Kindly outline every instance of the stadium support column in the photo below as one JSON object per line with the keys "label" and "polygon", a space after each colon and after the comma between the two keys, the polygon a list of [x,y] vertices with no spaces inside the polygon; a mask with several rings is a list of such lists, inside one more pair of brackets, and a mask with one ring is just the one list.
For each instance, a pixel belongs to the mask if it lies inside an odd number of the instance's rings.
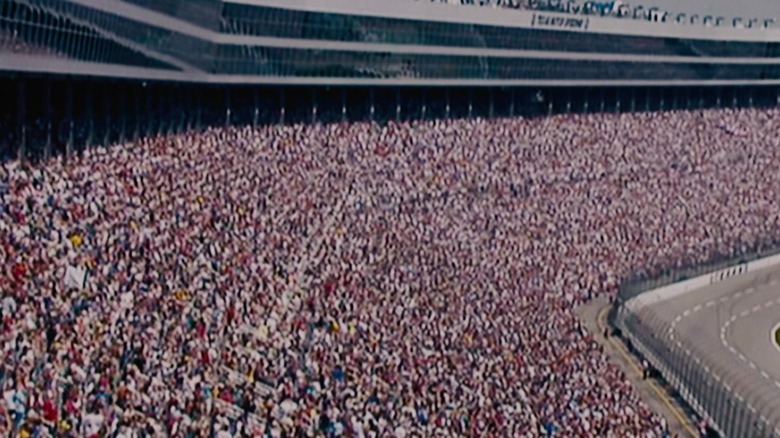
{"label": "stadium support column", "polygon": [[123,143],[127,140],[126,129],[127,119],[126,115],[127,101],[127,84],[123,83],[120,88],[119,99],[118,114],[120,119],[119,138],[119,142]]}
{"label": "stadium support column", "polygon": [[776,106],[779,106],[780,108],[780,88],[776,88],[775,90],[776,98]]}
{"label": "stadium support column", "polygon": [[227,86],[225,88],[225,126],[230,128],[231,124],[231,106],[232,102],[231,101],[232,94],[231,87]]}
{"label": "stadium support column", "polygon": [[26,135],[27,131],[26,116],[26,82],[21,78],[18,82],[17,93],[17,118],[18,140],[17,151],[19,161],[24,161],[26,152]]}
{"label": "stadium support column", "polygon": [[515,106],[516,96],[515,89],[511,89],[510,94],[510,99],[509,116],[514,118],[515,114]]}
{"label": "stadium support column", "polygon": [[312,103],[311,110],[311,123],[313,124],[317,122],[317,115],[318,111],[317,102],[317,92],[316,88],[312,88],[311,93],[311,100],[312,98],[311,105]]}
{"label": "stadium support column", "polygon": [[[112,123],[111,116],[111,94],[108,89],[107,85],[103,93],[104,97],[105,126],[104,129],[104,137],[102,143],[105,147],[110,144],[110,136]],[[116,84],[113,85],[116,86]]]}
{"label": "stadium support column", "polygon": [[91,147],[93,143],[94,139],[94,133],[95,129],[94,120],[93,95],[93,85],[89,84],[85,86],[86,99],[86,106],[87,126],[88,128],[86,141],[84,147],[85,149]]}
{"label": "stadium support column", "polygon": [[647,90],[646,94],[645,111],[648,112],[650,111],[651,107],[651,88],[648,87]]}
{"label": "stadium support column", "polygon": [[[135,115],[135,121],[133,129],[133,141],[137,141],[139,139],[141,131],[141,99],[139,90],[134,90],[137,91],[133,93],[134,98],[133,96]],[[133,89],[135,89],[137,85],[133,84]]]}
{"label": "stadium support column", "polygon": [[177,129],[179,133],[188,131],[188,127],[189,123],[188,118],[188,110],[183,106],[184,100],[184,92],[181,84],[177,84],[172,90],[172,103],[178,106],[176,111],[179,115],[179,121]]}
{"label": "stadium support column", "polygon": [[636,90],[637,89],[633,88],[631,90],[631,97],[630,110],[632,113],[636,111]]}
{"label": "stadium support column", "polygon": [[192,93],[195,97],[195,130],[199,132],[203,130],[203,95],[204,91],[203,87],[193,86],[194,90]]}
{"label": "stadium support column", "polygon": [[182,85],[181,92],[183,95],[182,101],[187,102],[184,110],[185,114],[185,131],[192,131],[195,126],[194,115],[197,111],[195,108],[195,99],[193,90],[191,89],[191,85]]}
{"label": "stadium support column", "polygon": [[47,160],[51,157],[52,143],[52,120],[53,116],[52,114],[51,89],[51,80],[47,79],[44,84],[44,96],[45,100],[44,105],[46,129],[46,141],[44,151],[44,159]]}
{"label": "stadium support column", "polygon": [[342,122],[346,122],[347,118],[346,94],[346,88],[342,87],[341,90],[341,118]]}
{"label": "stadium support column", "polygon": [[400,122],[401,118],[401,103],[400,92],[400,88],[396,88],[395,90],[396,102],[396,122]]}
{"label": "stadium support column", "polygon": [[565,111],[566,115],[571,113],[572,103],[572,94],[573,92],[571,88],[567,88],[566,93],[566,100]]}
{"label": "stadium support column", "polygon": [[145,81],[142,85],[145,98],[146,111],[144,117],[146,121],[145,126],[145,136],[149,138],[152,134],[152,97],[150,88]]}
{"label": "stadium support column", "polygon": [[473,88],[469,88],[468,99],[468,118],[471,119],[473,118]]}
{"label": "stadium support column", "polygon": [[66,99],[66,108],[68,128],[65,155],[66,153],[66,160],[72,159],[74,139],[74,125],[75,125],[73,117],[73,84],[72,80],[67,80]]}
{"label": "stadium support column", "polygon": [[445,92],[445,117],[446,119],[450,119],[451,108],[450,97],[450,89],[448,88]]}
{"label": "stadium support column", "polygon": [[259,92],[257,87],[256,86],[253,90],[253,102],[254,106],[253,115],[253,128],[256,128],[258,126],[259,112]]}
{"label": "stadium support column", "polygon": [[421,93],[422,104],[421,111],[421,117],[424,121],[427,117],[427,94],[425,90],[422,90]]}
{"label": "stadium support column", "polygon": [[284,126],[285,122],[286,110],[285,106],[286,104],[284,88],[282,87],[279,92],[280,106],[279,124]]}
{"label": "stadium support column", "polygon": [[590,94],[588,90],[586,88],[583,93],[583,104],[582,109],[583,113],[588,113],[589,109]]}
{"label": "stadium support column", "polygon": [[606,103],[606,99],[605,92],[603,88],[602,87],[599,91],[600,99],[600,111],[602,114],[605,110]]}
{"label": "stadium support column", "polygon": [[491,119],[495,117],[495,112],[494,93],[494,89],[490,88],[488,92],[489,92],[489,118],[492,118]]}
{"label": "stadium support column", "polygon": [[[369,117],[370,117],[370,121],[374,121],[375,119],[375,105],[374,88],[369,89],[370,108],[370,112]],[[779,95],[779,99],[780,97],[780,93]]]}
{"label": "stadium support column", "polygon": [[166,96],[168,109],[169,113],[167,117],[169,118],[169,129],[172,134],[178,134],[182,132],[183,118],[183,112],[179,100],[178,92],[179,84],[171,83],[166,87]]}
{"label": "stadium support column", "polygon": [[372,87],[368,92],[368,98],[370,102],[368,103],[371,105],[368,110],[368,114],[369,120],[374,121],[374,116],[376,113],[376,108],[374,105],[374,90]]}
{"label": "stadium support column", "polygon": [[683,89],[684,97],[682,104],[683,104],[683,109],[688,110],[692,109],[691,98],[691,88],[687,87]]}
{"label": "stadium support column", "polygon": [[721,89],[720,87],[716,87],[715,91],[716,95],[716,108],[721,108]]}

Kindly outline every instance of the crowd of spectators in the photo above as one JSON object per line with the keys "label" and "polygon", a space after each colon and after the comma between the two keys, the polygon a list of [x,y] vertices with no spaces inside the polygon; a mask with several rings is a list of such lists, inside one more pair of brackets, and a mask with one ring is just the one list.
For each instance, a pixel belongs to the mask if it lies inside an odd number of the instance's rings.
{"label": "crowd of spectators", "polygon": [[638,272],[651,277],[665,268],[694,264],[771,243],[779,230],[778,188],[780,110],[747,109],[625,114],[564,115],[531,119],[461,120],[224,128],[90,150],[77,160],[54,159],[37,166],[12,161],[0,167],[0,283],[4,295],[0,307],[0,433],[27,436],[273,436],[343,436],[366,437],[474,436],[665,437],[664,419],[651,412],[577,318],[572,309],[598,294],[613,295],[622,278]]}

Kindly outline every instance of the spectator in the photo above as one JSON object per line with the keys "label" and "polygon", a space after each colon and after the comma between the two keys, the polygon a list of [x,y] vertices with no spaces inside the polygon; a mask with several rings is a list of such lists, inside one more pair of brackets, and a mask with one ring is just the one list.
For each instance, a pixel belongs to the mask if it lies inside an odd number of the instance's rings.
{"label": "spectator", "polygon": [[8,182],[0,213],[3,297],[0,322],[4,431],[38,428],[35,418],[44,418],[42,433],[81,436],[250,435],[407,436],[662,436],[666,425],[638,397],[621,371],[610,363],[571,309],[595,295],[613,295],[621,280],[637,273],[643,276],[774,245],[778,229],[778,110],[753,109],[629,114],[568,115],[541,119],[460,120],[393,123],[383,127],[368,123],[218,129],[88,151],[79,163],[55,159],[36,168],[8,162],[0,171]]}

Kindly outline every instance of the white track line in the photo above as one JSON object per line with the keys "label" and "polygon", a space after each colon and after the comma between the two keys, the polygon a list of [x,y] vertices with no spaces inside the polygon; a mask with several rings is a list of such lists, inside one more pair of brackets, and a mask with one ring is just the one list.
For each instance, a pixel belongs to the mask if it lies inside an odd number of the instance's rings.
{"label": "white track line", "polygon": [[[723,345],[743,362],[747,363],[750,368],[757,371],[766,380],[773,383],[780,390],[780,381],[774,379],[764,370],[760,370],[754,362],[748,360],[746,356],[740,352],[728,342],[728,328],[739,319],[780,304],[780,298],[755,306],[751,309],[740,312],[739,316],[732,314],[728,320],[721,326],[720,337]],[[725,303],[731,300],[735,300],[745,295],[751,295],[759,290],[753,287],[749,287],[743,291],[739,291],[733,295],[710,300],[703,305],[699,304],[682,312],[674,318],[669,329],[669,337],[674,341],[677,324],[684,318],[699,311],[704,307],[709,308],[714,306],[718,303]],[[770,340],[775,349],[780,353],[780,346],[775,340],[774,334],[780,327],[780,321],[773,328],[770,334]],[[723,381],[723,386],[728,392],[733,394],[740,403],[746,403],[742,395],[735,393],[727,383]],[[704,366],[705,372],[714,378],[716,382],[721,383],[721,377],[711,372],[710,367]],[[749,403],[745,404],[751,412],[756,413],[756,409]],[[768,285],[773,286],[780,282],[774,278]],[[685,355],[692,356],[690,350],[684,347]],[[683,344],[678,339],[676,344],[679,348],[683,348]],[[694,355],[694,360],[697,364],[701,364],[700,359]],[[769,426],[768,420],[762,416],[762,421]],[[780,435],[780,428],[776,428],[774,432]]]}

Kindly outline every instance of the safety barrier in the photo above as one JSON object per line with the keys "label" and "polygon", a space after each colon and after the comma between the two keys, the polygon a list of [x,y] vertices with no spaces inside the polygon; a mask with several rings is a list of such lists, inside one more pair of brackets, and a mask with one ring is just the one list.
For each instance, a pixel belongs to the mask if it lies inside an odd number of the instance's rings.
{"label": "safety barrier", "polygon": [[772,418],[768,407],[749,405],[745,388],[731,388],[726,382],[740,382],[740,371],[724,367],[710,368],[716,360],[704,364],[708,351],[716,351],[721,347],[707,344],[718,340],[698,339],[696,345],[688,345],[669,336],[674,323],[653,310],[658,303],[705,288],[711,285],[772,266],[780,265],[780,245],[776,244],[744,256],[721,259],[707,265],[666,273],[655,278],[634,282],[627,282],[622,286],[609,316],[609,322],[628,343],[631,349],[646,360],[677,392],[684,401],[720,435],[726,437],[780,437],[780,418]]}

